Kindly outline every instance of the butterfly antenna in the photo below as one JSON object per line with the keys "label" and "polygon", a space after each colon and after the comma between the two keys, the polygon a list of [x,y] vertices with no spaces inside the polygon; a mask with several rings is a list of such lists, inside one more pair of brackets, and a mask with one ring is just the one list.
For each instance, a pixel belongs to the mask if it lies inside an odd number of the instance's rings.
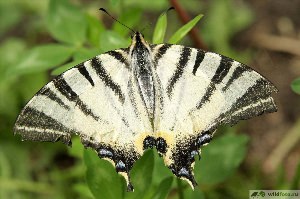
{"label": "butterfly antenna", "polygon": [[108,13],[106,9],[102,8],[99,9],[99,10],[104,12],[105,13],[117,22],[130,30],[134,33],[136,32],[131,28],[121,22],[115,18],[110,14]]}

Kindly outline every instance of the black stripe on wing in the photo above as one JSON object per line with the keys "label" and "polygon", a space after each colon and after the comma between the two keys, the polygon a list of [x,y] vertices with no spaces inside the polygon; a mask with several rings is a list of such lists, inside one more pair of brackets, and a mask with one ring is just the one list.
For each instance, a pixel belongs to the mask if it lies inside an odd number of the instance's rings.
{"label": "black stripe on wing", "polygon": [[254,102],[260,100],[258,99],[263,99],[270,96],[272,92],[276,90],[274,86],[269,82],[266,80],[262,78],[260,79],[258,79],[254,85],[248,88],[246,92],[239,98],[236,101],[230,110],[230,112],[237,110],[246,105],[250,105]]}
{"label": "black stripe on wing", "polygon": [[129,65],[128,61],[123,55],[123,54],[117,51],[110,51],[106,53],[113,57],[120,62],[124,64],[125,64],[126,67],[130,66]]}
{"label": "black stripe on wing", "polygon": [[78,70],[82,75],[82,76],[86,78],[86,81],[87,79],[92,86],[93,86],[95,85],[93,80],[88,71],[87,72],[85,65],[84,67],[84,63],[80,63],[82,64],[78,65]]}
{"label": "black stripe on wing", "polygon": [[244,72],[249,71],[250,71],[252,70],[248,67],[244,65],[240,64],[238,64],[240,65],[236,67],[227,83],[226,83],[225,87],[222,88],[222,91],[226,91],[231,85],[235,80],[242,76]]}
{"label": "black stripe on wing", "polygon": [[204,58],[205,54],[206,53],[202,50],[198,50],[197,53],[195,62],[192,73],[195,75],[197,71],[197,70]]}
{"label": "black stripe on wing", "polygon": [[101,61],[96,57],[92,59],[91,62],[93,68],[96,72],[105,85],[106,86],[110,88],[115,94],[119,99],[119,101],[123,104],[125,100],[124,94],[122,92],[120,85],[119,85],[112,80],[111,76],[110,76],[102,65]]}
{"label": "black stripe on wing", "polygon": [[63,95],[70,101],[75,101],[78,97],[78,96],[71,88],[65,80],[61,74],[60,76],[59,76],[53,80],[53,83],[57,90]]}
{"label": "black stripe on wing", "polygon": [[240,120],[244,120],[260,115],[264,113],[269,113],[276,112],[277,108],[271,96],[270,96],[272,92],[276,92],[277,90],[272,84],[265,79],[261,78],[256,81],[254,85],[248,88],[246,92],[233,103],[229,110],[219,116],[213,123],[216,124],[211,128],[216,128],[220,123],[233,125]]}
{"label": "black stripe on wing", "polygon": [[46,96],[53,101],[54,101],[59,105],[64,108],[68,110],[70,110],[70,107],[63,102],[56,94],[56,93],[51,90],[51,89],[46,86],[42,88],[37,94],[38,95],[42,95]]}
{"label": "black stripe on wing", "polygon": [[[19,117],[18,117],[17,121],[15,125],[15,133],[17,133],[21,134],[23,139],[35,141],[50,141],[55,142],[59,140],[60,139],[66,144],[71,144],[71,138],[70,134],[73,133],[77,133],[71,129],[68,128],[63,125],[58,121],[54,119],[42,112],[34,109],[30,107],[26,107]],[[39,130],[49,130],[54,132],[52,133],[48,133],[50,132],[45,133],[37,132]],[[60,132],[65,134],[65,135],[54,133],[56,132]]]}
{"label": "black stripe on wing", "polygon": [[53,80],[53,83],[57,90],[63,95],[70,101],[75,102],[78,107],[86,116],[90,116],[96,120],[98,121],[102,119],[99,118],[99,116],[95,115],[92,111],[79,97],[72,89],[65,80],[62,75],[60,76],[59,76]]}
{"label": "black stripe on wing", "polygon": [[19,118],[18,117],[17,126],[33,127],[38,128],[39,128],[55,130],[63,132],[69,133],[72,131],[66,127],[56,120],[54,119],[42,112],[30,107],[26,107]]}
{"label": "black stripe on wing", "polygon": [[199,109],[209,100],[213,93],[216,89],[216,84],[218,84],[222,82],[222,81],[228,73],[231,66],[232,66],[233,60],[227,57],[220,55],[221,56],[221,60],[219,65],[213,77],[212,78],[210,83],[206,89],[206,91],[199,103],[196,106],[197,109]]}
{"label": "black stripe on wing", "polygon": [[154,56],[154,66],[156,69],[158,62],[167,51],[172,45],[170,44],[162,44],[159,48]]}
{"label": "black stripe on wing", "polygon": [[179,58],[179,63],[178,61],[177,67],[173,75],[168,82],[167,89],[167,93],[169,97],[170,98],[171,98],[173,89],[174,89],[176,82],[180,79],[188,62],[191,54],[191,48],[183,47],[181,54]]}

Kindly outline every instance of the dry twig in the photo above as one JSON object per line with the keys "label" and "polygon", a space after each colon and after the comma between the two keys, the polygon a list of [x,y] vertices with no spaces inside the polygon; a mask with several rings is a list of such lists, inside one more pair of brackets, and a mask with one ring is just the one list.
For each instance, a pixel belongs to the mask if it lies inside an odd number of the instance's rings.
{"label": "dry twig", "polygon": [[265,172],[266,173],[271,173],[275,171],[282,162],[292,148],[299,142],[300,138],[300,118],[294,125],[287,133],[283,140],[279,144],[273,151],[266,160],[263,165],[263,169]]}
{"label": "dry twig", "polygon": [[300,56],[300,40],[295,39],[286,37],[270,35],[271,34],[263,34],[262,33],[255,35],[253,38],[253,45],[260,47],[265,48],[269,50],[276,51],[284,52]]}

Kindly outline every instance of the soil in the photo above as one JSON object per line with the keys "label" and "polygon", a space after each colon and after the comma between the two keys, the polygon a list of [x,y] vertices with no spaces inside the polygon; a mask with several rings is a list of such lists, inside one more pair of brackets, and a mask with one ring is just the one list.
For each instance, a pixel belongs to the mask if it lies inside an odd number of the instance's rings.
{"label": "soil", "polygon": [[249,65],[266,76],[269,80],[275,84],[279,92],[273,95],[278,106],[278,112],[276,113],[263,115],[252,119],[247,122],[246,127],[242,130],[250,136],[250,147],[246,161],[244,165],[248,167],[260,165],[263,172],[266,176],[268,180],[273,181],[272,175],[278,171],[278,167],[282,166],[286,172],[287,179],[291,180],[295,173],[296,168],[299,163],[300,157],[300,142],[299,138],[283,156],[278,165],[271,156],[278,157],[275,150],[282,142],[285,137],[291,135],[292,128],[295,126],[296,121],[300,120],[300,95],[295,94],[290,87],[291,82],[298,77],[300,77],[300,0],[291,0],[287,1],[277,0],[247,0],[256,17],[255,21],[247,31],[238,34],[238,47],[250,47],[255,48],[256,52],[253,61]]}

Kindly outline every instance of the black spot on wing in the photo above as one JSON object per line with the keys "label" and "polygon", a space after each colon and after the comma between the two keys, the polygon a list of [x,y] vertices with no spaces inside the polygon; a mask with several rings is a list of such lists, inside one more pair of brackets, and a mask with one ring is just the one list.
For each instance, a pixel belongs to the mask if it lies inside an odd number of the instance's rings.
{"label": "black spot on wing", "polygon": [[197,71],[197,70],[204,58],[205,54],[206,53],[202,50],[198,50],[197,53],[195,62],[192,73],[195,75]]}
{"label": "black spot on wing", "polygon": [[163,154],[165,154],[167,151],[168,146],[165,139],[161,137],[158,137],[156,141],[156,148],[158,151],[159,152]]}
{"label": "black spot on wing", "polygon": [[210,83],[206,90],[205,94],[197,105],[196,108],[199,109],[209,100],[213,93],[216,89],[216,84],[218,84],[222,82],[222,81],[228,73],[230,68],[232,65],[233,60],[224,56],[222,56],[221,61],[213,77],[212,78]]}
{"label": "black spot on wing", "polygon": [[109,87],[118,97],[121,103],[124,103],[125,99],[124,94],[123,94],[120,86],[111,79],[111,76],[110,76],[102,65],[101,61],[96,57],[91,60],[91,61],[93,69],[95,70],[97,74],[107,87]]}
{"label": "black spot on wing", "polygon": [[152,136],[146,136],[144,140],[143,141],[143,150],[145,150],[149,148],[151,148],[151,149],[156,146],[156,139]]}
{"label": "black spot on wing", "polygon": [[86,68],[83,63],[82,64],[78,66],[78,70],[82,75],[82,76],[86,78],[92,86],[94,86],[94,82],[89,73],[86,69]]}
{"label": "black spot on wing", "polygon": [[199,147],[200,147],[204,145],[209,143],[212,139],[212,135],[211,132],[204,132],[200,134],[197,138],[196,144],[198,148]]}
{"label": "black spot on wing", "polygon": [[135,150],[135,149],[128,146],[124,146],[120,148],[116,148],[115,146],[110,143],[101,143],[95,142],[90,138],[83,136],[82,135],[81,140],[81,141],[85,147],[90,147],[96,150],[97,151],[100,158],[108,158],[112,160],[115,164],[115,168],[117,172],[124,172],[128,175],[128,179],[127,190],[129,191],[133,191],[133,187],[131,183],[130,175],[130,171],[132,168],[134,164],[140,157],[140,156]]}
{"label": "black spot on wing", "polygon": [[172,154],[170,158],[171,159],[173,163],[169,165],[168,166],[170,170],[171,170],[173,174],[180,178],[184,178],[189,181],[195,187],[197,184],[194,178],[192,165],[195,161],[194,155],[198,154],[199,148],[196,141],[197,141],[195,136],[192,136],[184,140],[180,140],[176,143],[175,147],[172,150]]}
{"label": "black spot on wing", "polygon": [[191,53],[191,49],[186,47],[185,46],[182,50],[177,67],[173,75],[168,82],[167,89],[167,93],[170,98],[172,94],[172,92],[173,90],[177,81],[179,80],[183,73],[187,63],[190,57]]}
{"label": "black spot on wing", "polygon": [[38,95],[42,95],[46,96],[53,101],[54,101],[62,107],[68,110],[70,110],[70,107],[63,102],[52,90],[49,89],[51,88],[44,87],[36,94]]}

